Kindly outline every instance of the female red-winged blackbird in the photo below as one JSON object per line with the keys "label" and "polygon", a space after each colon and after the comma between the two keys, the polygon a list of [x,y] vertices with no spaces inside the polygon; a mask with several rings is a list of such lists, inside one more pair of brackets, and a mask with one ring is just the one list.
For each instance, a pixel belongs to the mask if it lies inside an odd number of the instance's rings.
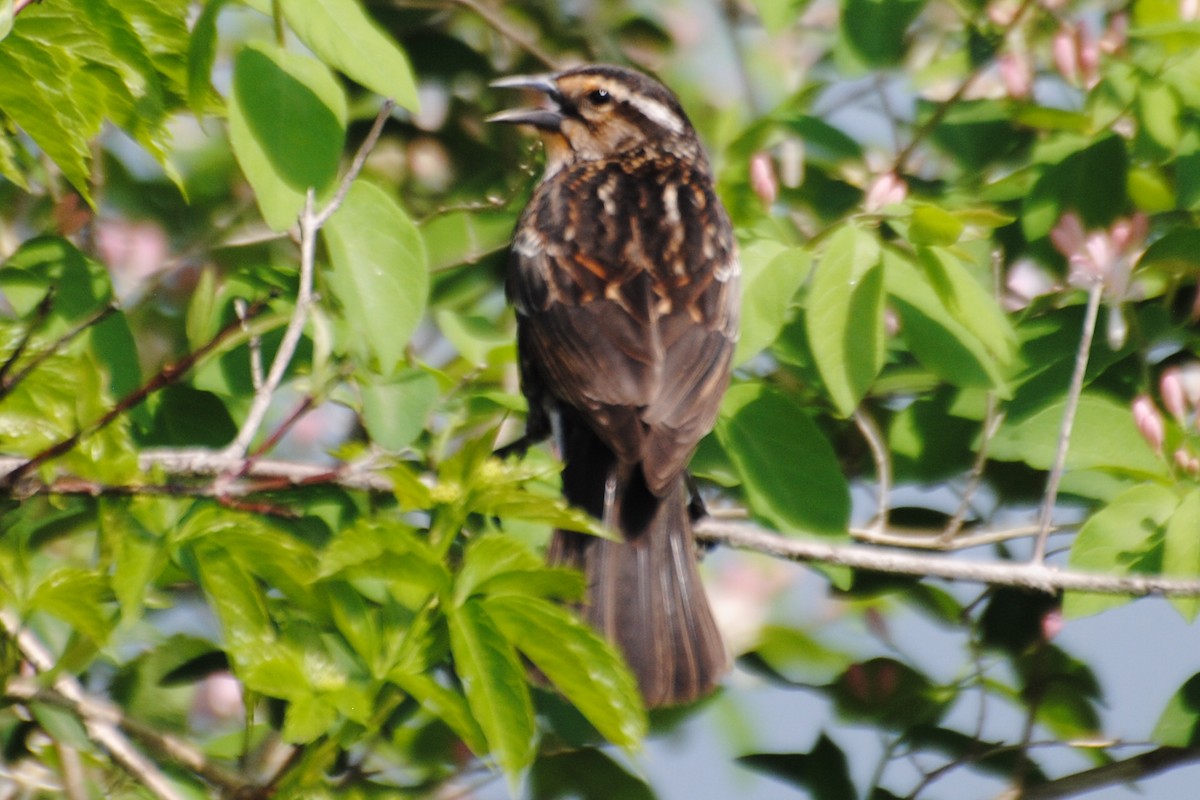
{"label": "female red-winged blackbird", "polygon": [[582,568],[588,579],[587,619],[623,650],[649,707],[687,703],[713,690],[729,662],[700,582],[689,514],[685,469],[698,441],[711,429],[727,382],[738,323],[740,273],[730,222],[714,192],[711,171],[694,130],[673,93],[641,73],[613,66],[583,66],[552,74],[502,79],[493,86],[538,89],[550,102],[542,107],[501,112],[489,121],[532,125],[542,134],[547,168],[514,233],[506,291],[516,308],[522,388],[529,402],[527,442],[555,434],[564,461],[563,490],[567,499],[619,531],[622,542],[558,531],[550,547],[550,561]]}

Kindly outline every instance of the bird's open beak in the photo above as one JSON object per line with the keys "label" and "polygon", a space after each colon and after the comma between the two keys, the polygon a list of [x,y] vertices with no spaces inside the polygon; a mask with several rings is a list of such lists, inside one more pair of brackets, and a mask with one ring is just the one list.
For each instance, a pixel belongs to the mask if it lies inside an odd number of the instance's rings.
{"label": "bird's open beak", "polygon": [[543,93],[551,101],[551,105],[533,108],[520,108],[501,111],[486,118],[485,122],[494,123],[527,124],[539,129],[555,131],[559,130],[563,119],[560,100],[561,96],[553,75],[549,74],[512,76],[495,80],[489,85],[494,88],[534,89]]}

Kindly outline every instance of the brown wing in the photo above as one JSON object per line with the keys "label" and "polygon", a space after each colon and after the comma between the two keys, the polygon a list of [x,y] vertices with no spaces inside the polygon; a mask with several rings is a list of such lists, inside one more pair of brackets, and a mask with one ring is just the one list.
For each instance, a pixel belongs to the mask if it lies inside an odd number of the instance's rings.
{"label": "brown wing", "polygon": [[703,167],[688,166],[670,157],[584,164],[544,181],[527,209],[514,244],[508,291],[519,313],[519,345],[526,371],[526,386],[535,381],[554,398],[579,410],[603,441],[626,463],[641,463],[649,487],[658,495],[682,472],[697,442],[712,427],[727,380],[737,325],[738,270],[730,225],[711,190],[711,181]]}

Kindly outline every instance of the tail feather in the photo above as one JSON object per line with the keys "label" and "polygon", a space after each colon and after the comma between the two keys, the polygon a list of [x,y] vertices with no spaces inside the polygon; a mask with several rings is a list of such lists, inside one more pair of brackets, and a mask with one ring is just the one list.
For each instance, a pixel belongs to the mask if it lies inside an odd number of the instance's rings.
{"label": "tail feather", "polygon": [[[618,464],[610,451],[587,428],[572,431],[565,442],[564,492],[570,501],[609,523],[621,533],[622,541],[611,541],[567,531],[557,531],[550,547],[550,561],[580,568],[587,576],[588,594],[584,617],[623,651],[649,707],[685,704],[710,693],[728,668],[728,657],[715,623],[700,578],[687,503],[687,490],[682,475],[661,498],[649,493],[640,469]],[[615,480],[615,491],[606,492],[604,487]]]}

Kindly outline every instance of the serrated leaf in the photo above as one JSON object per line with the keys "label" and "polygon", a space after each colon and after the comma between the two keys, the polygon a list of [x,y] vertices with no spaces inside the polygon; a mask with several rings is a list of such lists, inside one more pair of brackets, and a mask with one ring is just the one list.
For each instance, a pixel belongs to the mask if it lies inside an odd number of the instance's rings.
{"label": "serrated leaf", "polygon": [[490,618],[480,600],[471,599],[461,605],[448,610],[451,649],[457,673],[462,682],[470,709],[486,738],[490,752],[511,782],[533,761],[536,726],[531,699],[523,668],[511,643],[504,637]]}
{"label": "serrated leaf", "polygon": [[820,258],[805,305],[805,325],[814,359],[831,398],[841,415],[849,417],[882,367],[884,354],[883,273],[879,267],[880,249],[875,237],[851,225],[845,225],[834,234]]}
{"label": "serrated leaf", "polygon": [[284,723],[280,735],[284,741],[295,744],[306,744],[329,732],[337,719],[338,711],[328,700],[318,694],[308,694],[297,698],[289,703],[284,715]]}
{"label": "serrated leaf", "polygon": [[[1200,577],[1200,495],[1200,488],[1193,488],[1182,500],[1167,524],[1163,544],[1163,573],[1167,575],[1190,578]],[[1200,613],[1200,598],[1190,597],[1172,597],[1171,602],[1189,622],[1193,622]]]}
{"label": "serrated leaf", "polygon": [[290,27],[305,44],[325,62],[374,92],[394,100],[399,105],[416,113],[419,103],[413,73],[407,57],[391,36],[382,31],[356,0],[280,0],[284,15]]}
{"label": "serrated leaf", "polygon": [[76,631],[99,645],[104,644],[112,627],[113,621],[110,614],[106,613],[105,606],[110,599],[106,581],[98,573],[73,567],[62,567],[55,570],[40,581],[29,597],[24,610],[26,614],[35,611],[51,614],[69,623]]}
{"label": "serrated leaf", "polygon": [[647,723],[636,680],[617,651],[593,630],[563,608],[545,600],[518,596],[492,596],[483,601],[489,615],[508,640],[545,675],[606,739],[626,749],[637,749],[645,735]]}
{"label": "serrated leaf", "polygon": [[483,732],[473,716],[465,698],[453,690],[438,683],[427,674],[392,673],[391,680],[420,703],[422,709],[440,719],[458,735],[472,752],[479,756],[485,756],[488,752],[487,741]]}
{"label": "serrated leaf", "polygon": [[254,661],[263,642],[272,640],[273,633],[265,598],[260,587],[250,573],[224,548],[212,544],[195,548],[194,557],[200,583],[225,632],[227,651],[235,664]]}
{"label": "serrated leaf", "polygon": [[798,247],[787,247],[777,242],[763,239],[753,242],[742,250],[740,257],[742,272],[742,300],[739,338],[734,357],[735,366],[746,362],[774,342],[785,324],[796,293],[811,271],[811,257],[807,251]]}
{"label": "serrated leaf", "polygon": [[351,187],[344,202],[323,230],[330,257],[329,285],[344,309],[347,324],[354,338],[342,346],[366,360],[383,375],[393,375],[403,359],[408,342],[423,314],[427,298],[429,281],[423,242],[414,224],[389,194],[369,182],[357,179]]}
{"label": "serrated leaf", "polygon": [[465,549],[462,566],[455,580],[454,603],[460,605],[473,595],[483,583],[508,571],[532,571],[542,567],[542,560],[517,539],[500,534],[486,534],[470,541]]}
{"label": "serrated leaf", "polygon": [[911,242],[918,245],[934,245],[947,246],[956,243],[964,230],[964,223],[956,215],[931,205],[921,204],[913,208],[908,232],[908,236]]}
{"label": "serrated leaf", "polygon": [[[1158,573],[1161,565],[1160,540],[1165,525],[1179,505],[1179,498],[1169,489],[1154,483],[1146,483],[1127,490],[1089,518],[1073,541],[1068,564],[1073,568],[1113,576],[1137,573]],[[1065,594],[1062,613],[1069,617],[1085,616],[1129,602],[1129,598],[1070,591]]]}
{"label": "serrated leaf", "polygon": [[234,155],[254,190],[258,205],[268,225],[276,231],[288,230],[295,223],[305,203],[306,191],[311,188],[319,195],[335,178],[344,143],[347,112],[345,94],[327,67],[317,61],[265,44],[251,44],[241,50],[235,58],[231,101],[229,107],[229,133]]}
{"label": "serrated leaf", "polygon": [[812,421],[803,407],[779,391],[757,384],[735,385],[727,392],[716,428],[717,437],[737,467],[753,512],[785,533],[844,534],[849,521],[850,503],[849,489],[832,446]]}
{"label": "serrated leaf", "polygon": [[193,26],[187,49],[187,89],[189,106],[197,118],[203,118],[208,110],[211,98],[216,97],[211,82],[212,69],[215,62],[218,40],[217,19],[220,12],[229,0],[208,0],[204,5]]}

